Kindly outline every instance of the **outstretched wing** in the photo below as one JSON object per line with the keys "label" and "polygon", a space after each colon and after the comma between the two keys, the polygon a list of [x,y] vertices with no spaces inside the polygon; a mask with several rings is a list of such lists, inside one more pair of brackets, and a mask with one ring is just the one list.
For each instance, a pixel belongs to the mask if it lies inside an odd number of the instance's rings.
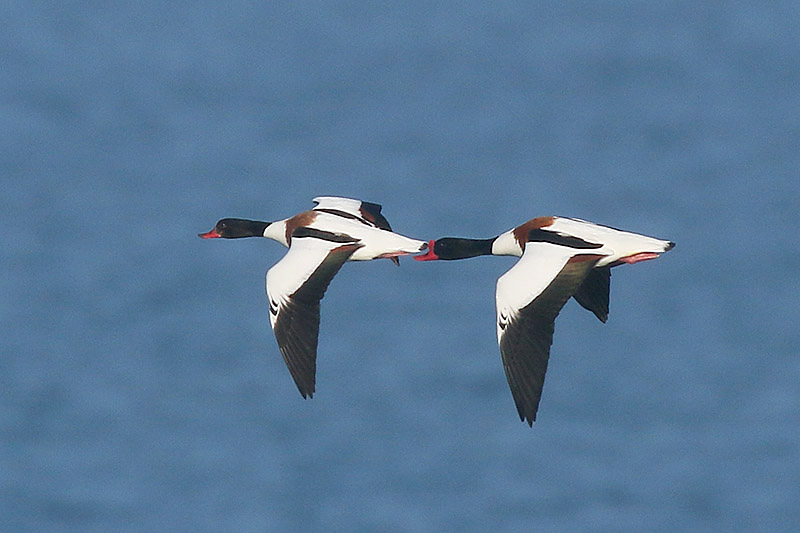
{"label": "outstretched wing", "polygon": [[320,313],[320,302],[332,279],[341,267],[362,244],[337,235],[328,240],[325,236],[299,228],[292,236],[291,247],[285,256],[266,273],[266,290],[269,301],[270,321],[282,356],[302,396],[312,398],[315,391],[316,352],[318,340]]}
{"label": "outstretched wing", "polygon": [[582,253],[577,250],[547,242],[528,242],[522,257],[515,266],[498,279],[496,295],[497,317],[497,335],[505,372],[520,418],[530,425],[535,421],[548,364],[554,329],[554,320],[566,302],[570,298],[592,268],[602,256]]}
{"label": "outstretched wing", "polygon": [[366,222],[372,226],[389,231],[393,231],[388,221],[381,213],[382,206],[378,204],[359,200],[339,197],[322,196],[312,199],[317,205],[312,209],[330,212],[335,211],[348,214],[352,217]]}

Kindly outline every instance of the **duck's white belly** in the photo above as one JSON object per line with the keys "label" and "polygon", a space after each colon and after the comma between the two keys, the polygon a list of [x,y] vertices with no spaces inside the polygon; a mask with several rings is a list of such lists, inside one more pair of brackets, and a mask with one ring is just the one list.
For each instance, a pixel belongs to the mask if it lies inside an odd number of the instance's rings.
{"label": "duck's white belly", "polygon": [[390,257],[394,255],[414,254],[420,251],[426,243],[422,241],[409,238],[393,232],[369,226],[355,220],[350,220],[339,216],[326,213],[319,213],[318,217],[308,226],[317,230],[348,236],[363,245],[348,259],[352,261],[362,261],[375,259],[381,257]]}
{"label": "duck's white belly", "polygon": [[597,263],[597,267],[605,266],[626,257],[637,254],[650,252],[655,253],[663,253],[667,248],[670,242],[643,235],[624,231],[577,219],[557,217],[552,225],[544,229],[573,236],[594,243],[603,244],[600,248],[590,250],[590,252],[606,256]]}

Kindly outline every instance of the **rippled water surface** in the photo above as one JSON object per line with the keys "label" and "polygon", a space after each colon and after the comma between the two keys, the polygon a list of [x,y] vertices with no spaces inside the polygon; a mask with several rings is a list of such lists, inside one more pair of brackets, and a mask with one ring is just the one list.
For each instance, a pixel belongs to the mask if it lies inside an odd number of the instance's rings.
{"label": "rippled water surface", "polygon": [[[588,5],[466,2],[451,8],[425,2],[365,3],[138,2],[127,7],[13,1],[4,5],[0,53],[0,213],[3,274],[0,280],[0,528],[10,531],[543,531],[797,530],[800,524],[800,348],[797,226],[800,156],[800,14],[792,1],[748,6],[683,3],[596,2]],[[285,251],[267,240],[203,241],[195,237],[224,215],[273,221],[306,209],[320,193],[378,201],[395,229],[413,237],[492,236],[539,214],[570,215],[676,241],[676,249],[656,261],[614,269],[611,318],[604,326],[572,301],[559,316],[545,390],[535,428],[519,423],[504,377],[495,338],[493,282],[515,262],[512,257],[433,263],[379,261],[345,265],[323,300],[317,395],[304,402],[290,379],[268,325],[262,275]]]}

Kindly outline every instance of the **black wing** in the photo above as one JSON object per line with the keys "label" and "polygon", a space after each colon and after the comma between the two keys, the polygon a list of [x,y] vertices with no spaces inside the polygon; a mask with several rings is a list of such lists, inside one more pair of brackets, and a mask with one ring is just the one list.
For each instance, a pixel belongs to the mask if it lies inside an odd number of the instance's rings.
{"label": "black wing", "polygon": [[591,269],[584,280],[578,288],[573,296],[580,305],[593,313],[603,323],[607,322],[609,310],[610,288],[611,266],[605,266]]}

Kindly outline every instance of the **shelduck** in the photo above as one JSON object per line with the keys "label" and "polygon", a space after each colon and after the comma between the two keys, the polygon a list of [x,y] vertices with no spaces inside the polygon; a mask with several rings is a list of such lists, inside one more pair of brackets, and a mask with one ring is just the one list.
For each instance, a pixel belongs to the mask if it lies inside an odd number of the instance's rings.
{"label": "shelduck", "polygon": [[601,322],[607,322],[608,312],[611,268],[626,263],[631,264],[652,259],[673,248],[674,243],[573,218],[546,216],[535,218],[517,227],[490,239],[475,239],[447,237],[429,241],[427,253],[413,257],[420,261],[463,259],[486,255],[509,255],[521,258],[512,268],[498,279],[496,288],[497,338],[507,380],[521,420],[532,426],[536,418],[545,378],[556,317],[568,299],[573,296],[580,305],[594,313]]}
{"label": "shelduck", "polygon": [[399,265],[398,257],[423,251],[427,246],[426,242],[409,238],[393,232],[378,204],[347,198],[321,196],[314,199],[315,207],[284,220],[266,222],[233,218],[225,218],[218,221],[213,229],[198,236],[205,239],[224,238],[267,237],[290,248],[285,256],[267,271],[266,280],[270,322],[282,356],[302,396],[311,398],[315,391],[316,360],[320,315],[320,302],[332,279],[346,261],[363,261],[387,257]]}

